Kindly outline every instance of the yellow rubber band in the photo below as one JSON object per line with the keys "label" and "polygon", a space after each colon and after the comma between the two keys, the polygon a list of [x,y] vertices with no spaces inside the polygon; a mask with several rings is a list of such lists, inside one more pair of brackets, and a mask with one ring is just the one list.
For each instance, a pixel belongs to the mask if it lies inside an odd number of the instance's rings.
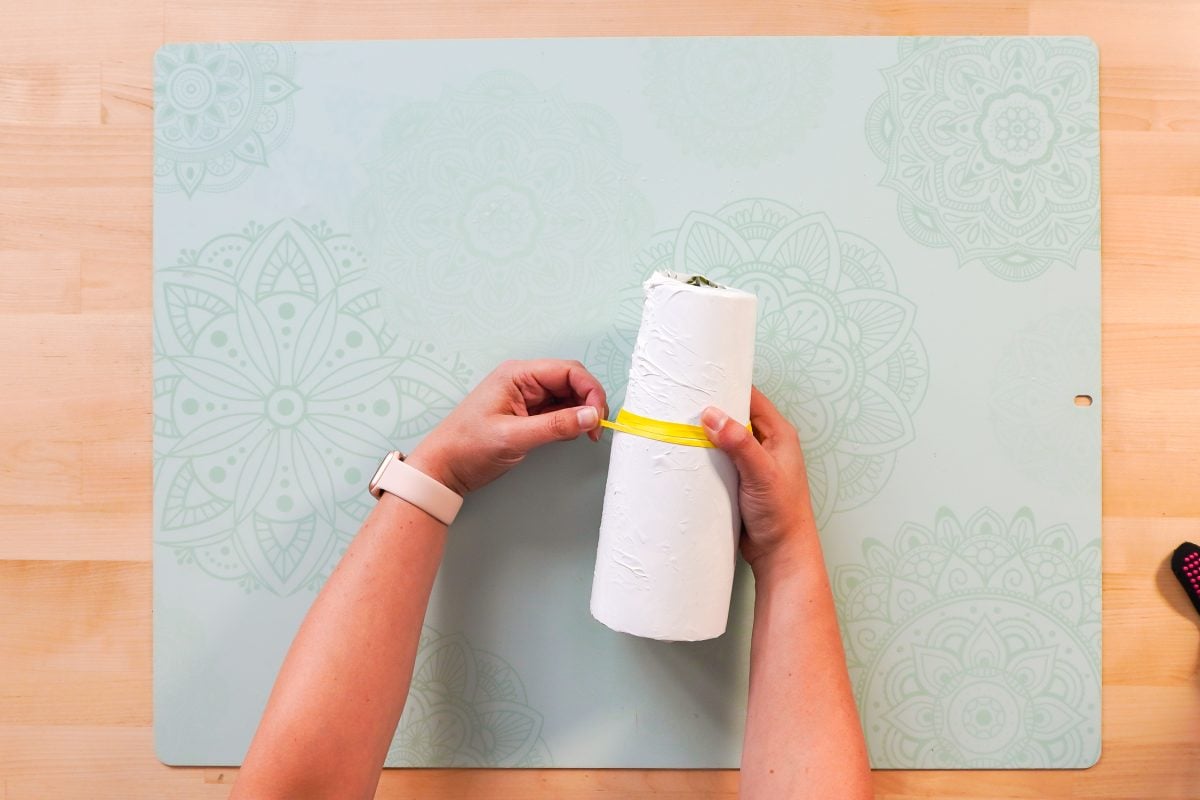
{"label": "yellow rubber band", "polygon": [[[702,426],[671,422],[645,417],[621,408],[613,421],[605,420],[600,421],[601,426],[617,431],[655,440],[680,445],[711,448],[716,447],[709,440]],[[747,423],[746,428],[752,432],[751,424]]]}

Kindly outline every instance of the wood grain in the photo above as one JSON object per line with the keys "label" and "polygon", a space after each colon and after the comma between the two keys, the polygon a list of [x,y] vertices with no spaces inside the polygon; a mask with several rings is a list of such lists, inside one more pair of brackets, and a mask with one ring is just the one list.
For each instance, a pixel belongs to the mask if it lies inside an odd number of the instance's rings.
{"label": "wood grain", "polygon": [[[150,280],[153,52],[162,42],[179,40],[707,34],[1087,34],[1099,44],[1102,62],[1104,418],[1104,752],[1099,766],[1084,772],[879,772],[876,781],[879,798],[1195,798],[1199,791],[1200,624],[1166,566],[1173,545],[1200,536],[1200,53],[1200,4],[1182,0],[888,0],[736,3],[725,0],[618,0],[585,4],[566,0],[348,0],[344,2],[118,0],[108,3],[0,0],[0,343],[0,525],[0,800],[38,798],[226,797],[236,770],[168,768],[155,761],[152,748],[150,630]],[[380,785],[381,798],[723,798],[736,797],[737,774],[725,771],[418,771],[387,771]]]}
{"label": "wood grain", "polygon": [[0,64],[0,124],[73,124],[90,125],[98,121],[99,101],[99,66],[95,64]]}

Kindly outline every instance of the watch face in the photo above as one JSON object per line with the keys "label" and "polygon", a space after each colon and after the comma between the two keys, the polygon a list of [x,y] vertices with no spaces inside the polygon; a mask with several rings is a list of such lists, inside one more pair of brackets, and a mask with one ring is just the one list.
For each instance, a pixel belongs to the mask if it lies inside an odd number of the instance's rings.
{"label": "watch face", "polygon": [[384,456],[369,483],[369,493],[378,499],[381,493],[377,486],[386,468],[392,460],[398,456],[397,451],[391,451]]}

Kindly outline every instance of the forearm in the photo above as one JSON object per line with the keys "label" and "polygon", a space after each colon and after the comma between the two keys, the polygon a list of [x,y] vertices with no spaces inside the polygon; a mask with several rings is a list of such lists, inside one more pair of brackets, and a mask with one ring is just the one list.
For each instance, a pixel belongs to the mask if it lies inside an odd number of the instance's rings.
{"label": "forearm", "polygon": [[846,668],[833,600],[815,532],[796,541],[787,553],[756,569],[756,597],[751,651],[749,701],[741,773],[741,796],[749,800],[793,800],[799,798],[870,798],[871,782],[863,737]]}
{"label": "forearm", "polygon": [[447,527],[415,507],[385,492],[311,607],[285,660],[233,793],[234,798],[371,797],[407,694],[425,611],[444,547]]}

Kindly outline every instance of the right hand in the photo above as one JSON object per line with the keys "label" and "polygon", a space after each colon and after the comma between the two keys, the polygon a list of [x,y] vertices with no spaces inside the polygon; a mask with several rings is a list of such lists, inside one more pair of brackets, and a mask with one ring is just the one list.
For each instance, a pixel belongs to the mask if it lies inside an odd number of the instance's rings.
{"label": "right hand", "polygon": [[757,574],[768,563],[787,559],[783,554],[799,546],[816,542],[816,527],[811,505],[803,454],[796,430],[757,387],[751,390],[750,415],[753,434],[718,408],[708,406],[701,415],[701,422],[710,441],[730,457],[740,474],[739,505],[744,527],[741,545],[742,554]]}

